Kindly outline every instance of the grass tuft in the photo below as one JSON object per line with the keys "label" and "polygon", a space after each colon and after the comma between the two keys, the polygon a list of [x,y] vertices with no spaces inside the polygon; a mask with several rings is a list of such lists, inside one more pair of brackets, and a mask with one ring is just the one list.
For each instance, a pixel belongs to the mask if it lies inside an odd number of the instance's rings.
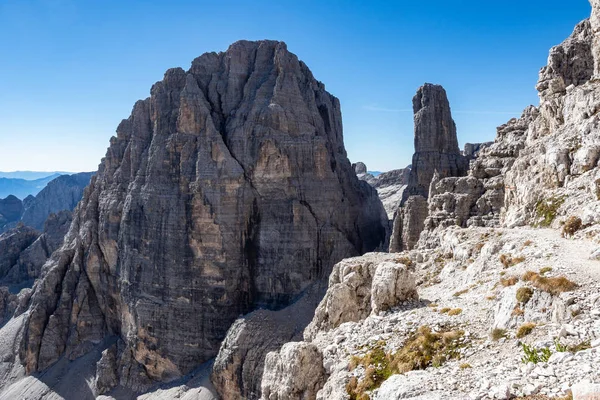
{"label": "grass tuft", "polygon": [[534,293],[532,289],[528,287],[522,287],[518,289],[516,293],[516,297],[517,301],[523,304],[526,304],[531,298],[533,294]]}
{"label": "grass tuft", "polygon": [[541,290],[549,293],[553,295],[557,295],[564,292],[568,292],[573,290],[579,286],[567,278],[563,276],[555,277],[544,277],[537,273],[531,271],[527,271],[523,276],[522,279],[531,283],[535,287]]}
{"label": "grass tuft", "polygon": [[506,254],[502,254],[501,256],[500,254],[499,260],[505,268],[511,267],[516,265],[525,261],[525,257],[513,257],[510,255]]}
{"label": "grass tuft", "polygon": [[535,324],[530,322],[527,322],[523,324],[518,328],[516,335],[517,338],[522,338],[530,334],[536,326]]}
{"label": "grass tuft", "polygon": [[362,357],[353,357],[350,364],[351,371],[361,364],[365,369],[365,375],[361,381],[354,376],[346,386],[346,391],[352,400],[365,400],[370,398],[367,393],[379,387],[389,376],[414,370],[424,369],[431,366],[438,367],[450,359],[456,359],[460,357],[459,349],[462,345],[462,338],[465,332],[458,330],[453,330],[435,333],[428,326],[421,326],[395,354],[386,353],[383,343],[379,343]]}
{"label": "grass tuft", "polygon": [[497,341],[503,338],[506,338],[507,336],[507,331],[504,329],[496,328],[494,329],[493,329],[490,335],[492,339],[492,340]]}
{"label": "grass tuft", "polygon": [[514,276],[511,276],[507,278],[501,278],[500,280],[500,284],[505,287],[513,286],[518,282],[518,278]]}

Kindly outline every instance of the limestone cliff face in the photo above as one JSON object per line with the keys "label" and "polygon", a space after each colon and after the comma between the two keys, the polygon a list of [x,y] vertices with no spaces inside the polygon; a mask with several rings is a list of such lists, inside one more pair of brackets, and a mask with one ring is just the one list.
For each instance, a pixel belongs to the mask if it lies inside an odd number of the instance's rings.
{"label": "limestone cliff face", "polygon": [[55,253],[45,275],[34,288],[20,354],[28,372],[44,369],[63,356],[75,359],[113,334],[122,342],[115,367],[120,384],[135,388],[181,376],[215,355],[229,326],[237,317],[260,306],[276,309],[287,305],[314,281],[327,276],[336,261],[376,249],[385,239],[386,215],[375,191],[355,176],[344,149],[339,101],[324,90],[305,65],[279,41],[236,42],[224,53],[207,53],[194,60],[189,70],[171,69],[152,88],[150,97],[135,104],[131,116],[120,124],[96,176],[86,190],[61,250]]}
{"label": "limestone cliff face", "polygon": [[429,194],[429,186],[435,171],[442,177],[464,175],[468,168],[468,162],[462,154],[458,146],[456,126],[452,118],[450,107],[446,92],[441,85],[424,84],[418,91],[413,100],[413,105],[415,128],[414,142],[415,152],[413,156],[412,166],[408,186],[403,195],[403,202],[413,195],[419,195],[427,198]]}
{"label": "limestone cliff face", "polygon": [[438,179],[453,176],[464,176],[468,169],[469,160],[459,150],[455,123],[452,118],[450,107],[446,92],[441,85],[424,84],[417,92],[413,100],[413,104],[415,128],[414,143],[415,149],[407,187],[403,191],[401,203],[395,214],[389,250],[395,252],[413,248],[418,241],[428,214],[427,200],[429,196],[430,186],[435,174]]}

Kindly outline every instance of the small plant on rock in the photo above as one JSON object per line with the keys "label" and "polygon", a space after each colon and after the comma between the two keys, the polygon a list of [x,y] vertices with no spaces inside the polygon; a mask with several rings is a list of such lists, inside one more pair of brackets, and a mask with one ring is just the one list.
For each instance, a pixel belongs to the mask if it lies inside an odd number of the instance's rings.
{"label": "small plant on rock", "polygon": [[536,325],[535,324],[530,322],[527,322],[523,324],[518,328],[516,335],[517,338],[523,338],[523,337],[528,335],[532,332]]}
{"label": "small plant on rock", "polygon": [[412,266],[413,262],[412,261],[409,257],[405,256],[402,256],[398,258],[394,261],[398,264],[403,264],[407,266],[408,267]]}
{"label": "small plant on rock", "polygon": [[536,214],[539,220],[538,226],[542,227],[546,227],[550,226],[556,217],[559,208],[561,207],[565,200],[564,196],[559,197],[552,197],[548,199],[538,201],[536,205]]}
{"label": "small plant on rock", "polygon": [[524,310],[518,306],[515,306],[515,307],[512,312],[512,315],[515,316],[523,316],[524,314]]}
{"label": "small plant on rock", "polygon": [[541,267],[539,274],[542,275],[546,274],[547,273],[552,271],[554,269],[551,267],[543,267],[542,269]]}
{"label": "small plant on rock", "polygon": [[528,287],[522,287],[517,290],[516,294],[516,298],[518,302],[522,304],[526,304],[530,300],[534,293],[532,289]]}
{"label": "small plant on rock", "polygon": [[557,352],[567,352],[568,350],[567,346],[561,344],[557,337],[554,342],[555,346]]}
{"label": "small plant on rock", "polygon": [[524,363],[528,363],[530,362],[536,364],[540,362],[547,362],[552,354],[549,348],[537,349],[524,343],[521,343],[522,349],[523,349],[524,355],[521,360]]}
{"label": "small plant on rock", "polygon": [[413,370],[424,369],[431,366],[438,367],[448,360],[459,358],[460,354],[458,350],[462,347],[463,331],[455,330],[434,333],[428,326],[422,326],[407,341],[402,348],[393,354],[386,352],[382,343],[378,344],[362,357],[355,357],[351,360],[350,369],[354,370],[359,364],[365,368],[365,374],[363,380],[353,377],[346,386],[346,391],[352,400],[369,400],[368,392],[377,388],[392,374],[404,373]]}
{"label": "small plant on rock", "polygon": [[572,237],[576,232],[582,228],[582,220],[578,217],[572,216],[567,219],[567,220],[563,226],[562,231],[562,236],[565,237]]}
{"label": "small plant on rock", "polygon": [[448,310],[448,315],[453,316],[455,316],[461,314],[463,310],[460,308],[456,308],[449,311]]}
{"label": "small plant on rock", "polygon": [[513,286],[518,282],[518,278],[514,276],[511,276],[507,278],[501,278],[500,280],[500,284],[505,287]]}
{"label": "small plant on rock", "polygon": [[503,338],[506,338],[507,336],[507,331],[504,329],[498,328],[494,328],[496,329],[493,329],[490,336],[491,336],[492,340],[497,341]]}
{"label": "small plant on rock", "polygon": [[525,261],[525,257],[513,257],[510,255],[506,254],[502,254],[501,256],[500,254],[499,260],[504,267],[507,268],[514,266]]}

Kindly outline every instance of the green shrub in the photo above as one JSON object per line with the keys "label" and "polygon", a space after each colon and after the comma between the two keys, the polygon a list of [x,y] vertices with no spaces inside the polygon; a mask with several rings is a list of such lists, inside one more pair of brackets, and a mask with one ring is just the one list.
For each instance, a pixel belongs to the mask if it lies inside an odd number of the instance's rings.
{"label": "green shrub", "polygon": [[565,200],[565,196],[561,196],[557,197],[552,197],[546,200],[539,200],[536,205],[536,214],[539,220],[538,225],[542,227],[546,227],[550,226],[556,217],[559,208],[561,207]]}
{"label": "green shrub", "polygon": [[537,349],[533,347],[529,346],[524,343],[521,344],[524,354],[524,356],[520,359],[524,363],[528,363],[530,362],[536,364],[540,362],[547,362],[552,354],[549,348]]}

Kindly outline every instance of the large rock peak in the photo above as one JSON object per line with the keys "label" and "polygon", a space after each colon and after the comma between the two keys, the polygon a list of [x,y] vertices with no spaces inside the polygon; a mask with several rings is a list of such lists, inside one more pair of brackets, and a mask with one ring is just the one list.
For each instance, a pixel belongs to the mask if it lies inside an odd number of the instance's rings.
{"label": "large rock peak", "polygon": [[445,89],[441,85],[426,84],[419,89],[413,99],[414,121],[414,141],[415,151],[408,186],[403,195],[403,204],[410,196],[417,195],[427,198],[429,193],[429,186],[435,171],[442,177],[464,175],[468,168],[468,162],[459,149],[455,123],[452,118],[450,106]]}
{"label": "large rock peak", "polygon": [[445,89],[441,85],[425,84],[417,92],[413,100],[414,119],[415,125],[414,136],[415,152],[413,156],[408,185],[402,195],[402,200],[399,208],[395,215],[390,245],[390,251],[399,251],[412,248],[417,243],[424,226],[424,222],[428,215],[427,200],[429,196],[431,182],[435,176],[438,180],[446,177],[467,175],[469,160],[461,152],[458,146],[456,127],[451,115],[451,110]]}
{"label": "large rock peak", "polygon": [[437,85],[426,83],[424,86],[420,87],[413,99],[413,106],[415,126],[415,135],[414,139],[415,153],[424,152],[435,152],[453,154],[460,154],[456,131],[456,126],[452,118],[450,106],[445,89],[441,85]]}
{"label": "large rock peak", "polygon": [[120,124],[106,155],[76,211],[62,249],[55,253],[46,273],[34,289],[20,354],[29,372],[46,368],[63,356],[73,359],[85,354],[112,335],[120,342],[110,370],[98,371],[119,378],[114,383],[140,389],[156,381],[177,378],[215,355],[228,328],[239,315],[260,307],[277,309],[287,305],[317,280],[327,277],[336,261],[376,249],[385,241],[387,217],[374,189],[357,179],[344,149],[339,101],[325,90],[308,69],[281,41],[240,41],[222,53],[208,53],[196,58],[187,72],[180,68],[171,69],[152,88],[150,97],[135,104],[131,116]]}

